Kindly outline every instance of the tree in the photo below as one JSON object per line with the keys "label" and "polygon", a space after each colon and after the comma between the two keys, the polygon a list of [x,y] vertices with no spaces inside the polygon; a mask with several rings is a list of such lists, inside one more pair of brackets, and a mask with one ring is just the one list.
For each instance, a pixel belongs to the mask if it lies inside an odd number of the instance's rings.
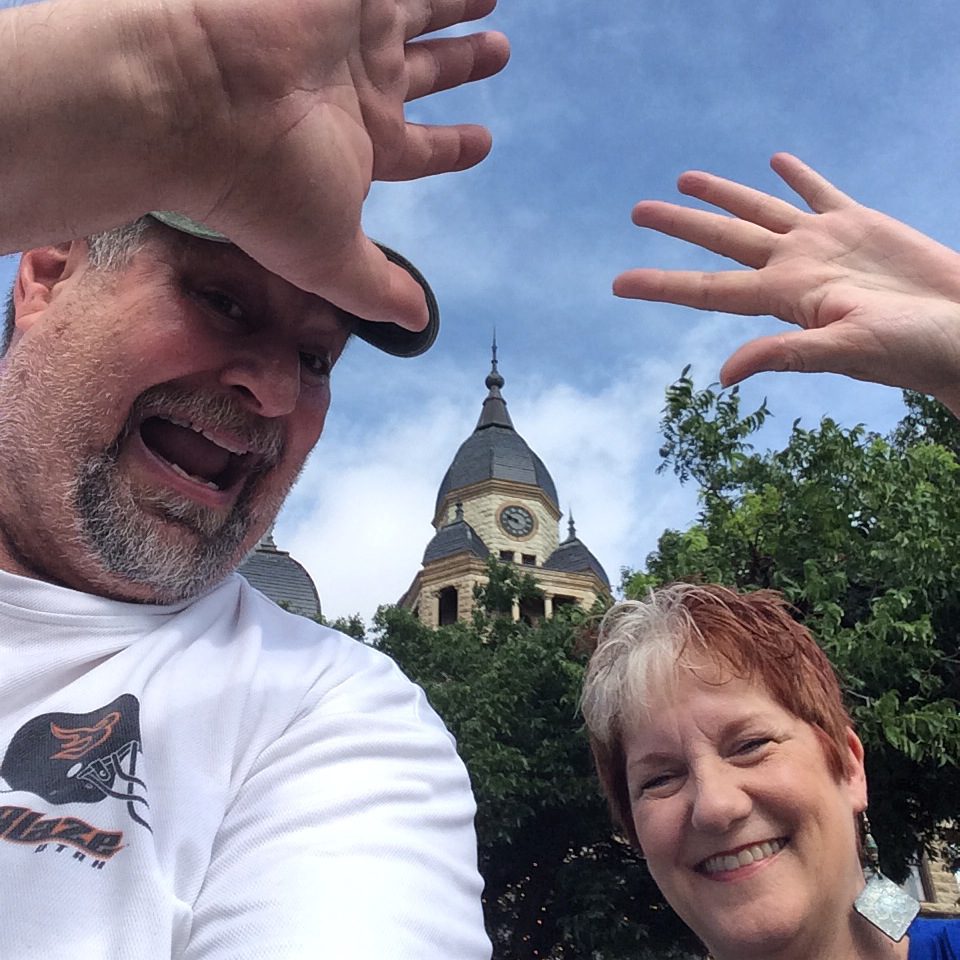
{"label": "tree", "polygon": [[667,960],[681,955],[680,945],[692,943],[691,936],[667,908],[636,853],[611,831],[609,814],[599,794],[577,705],[587,654],[580,637],[592,615],[575,607],[562,607],[553,618],[532,625],[510,619],[513,603],[538,592],[535,582],[512,565],[489,562],[489,584],[477,591],[473,620],[430,630],[401,608],[381,607],[374,621],[375,642],[423,686],[432,703],[453,732],[472,779],[478,805],[477,825],[481,871],[486,882],[484,909],[497,960],[575,960]]}
{"label": "tree", "polygon": [[622,588],[628,596],[641,596],[649,586],[676,580],[714,581],[741,588],[773,587],[785,593],[837,668],[867,754],[872,823],[880,844],[882,864],[892,877],[902,878],[918,850],[936,845],[940,825],[956,817],[960,783],[960,736],[958,650],[960,635],[960,499],[957,495],[960,425],[941,406],[923,396],[907,394],[907,415],[886,439],[859,426],[845,429],[827,417],[809,431],[795,421],[784,449],[756,453],[748,442],[770,414],[765,405],[744,416],[737,391],[696,390],[686,371],[666,393],[661,469],[672,469],[682,483],[694,481],[700,490],[698,521],[687,531],[666,530],[642,571],[624,571]]}
{"label": "tree", "polygon": [[342,616],[329,620],[322,615],[312,618],[317,622],[347,635],[362,642],[367,642],[366,625],[359,613],[355,613],[348,616]]}

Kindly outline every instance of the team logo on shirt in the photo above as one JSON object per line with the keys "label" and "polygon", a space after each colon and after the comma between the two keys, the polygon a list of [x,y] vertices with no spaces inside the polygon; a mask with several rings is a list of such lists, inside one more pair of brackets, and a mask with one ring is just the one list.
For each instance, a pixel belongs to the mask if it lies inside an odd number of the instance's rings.
{"label": "team logo on shirt", "polygon": [[[105,706],[85,714],[49,713],[30,720],[15,733],[0,764],[0,776],[9,790],[30,792],[55,805],[74,803],[97,804],[111,799],[123,803],[131,820],[150,831],[146,783],[137,774],[138,761],[142,751],[138,699],[126,693]],[[101,830],[77,817],[48,817],[23,807],[0,806],[0,839],[24,843],[55,842],[72,846],[105,860],[121,849],[122,832]]]}

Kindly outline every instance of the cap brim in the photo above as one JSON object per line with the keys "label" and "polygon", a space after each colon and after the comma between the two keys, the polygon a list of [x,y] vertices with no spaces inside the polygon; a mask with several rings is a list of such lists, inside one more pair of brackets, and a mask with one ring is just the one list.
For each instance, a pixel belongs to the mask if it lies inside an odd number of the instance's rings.
{"label": "cap brim", "polygon": [[[371,321],[352,315],[355,334],[373,346],[391,355],[399,357],[414,357],[425,353],[433,344],[439,332],[439,310],[435,295],[421,272],[406,258],[386,245],[376,242],[379,248],[391,262],[402,267],[423,289],[428,311],[428,324],[422,331],[411,331],[395,323]],[[229,244],[229,238],[176,212],[160,211],[149,214],[155,219],[167,226],[201,239]]]}

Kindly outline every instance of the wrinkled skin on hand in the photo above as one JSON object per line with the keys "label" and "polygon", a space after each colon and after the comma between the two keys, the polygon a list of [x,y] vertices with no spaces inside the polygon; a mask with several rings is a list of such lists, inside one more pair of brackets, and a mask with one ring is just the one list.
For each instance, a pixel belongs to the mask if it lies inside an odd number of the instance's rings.
{"label": "wrinkled skin on hand", "polygon": [[753,339],[733,352],[720,371],[723,384],[728,386],[761,371],[829,372],[929,393],[960,414],[960,255],[902,223],[855,202],[794,156],[777,153],[770,162],[775,172],[810,206],[810,213],[760,191],[699,171],[684,173],[678,181],[679,191],[724,210],[732,216],[656,201],[642,201],[633,210],[634,223],[690,242],[744,264],[749,270],[708,272],[641,269],[629,270],[615,279],[614,292],[621,296],[739,314],[775,316],[802,329]]}
{"label": "wrinkled skin on hand", "polygon": [[176,210],[221,231],[273,273],[356,314],[420,329],[428,319],[422,289],[404,270],[390,263],[361,230],[361,208],[373,179],[400,180],[465,169],[480,161],[490,149],[490,133],[475,125],[422,126],[405,122],[406,102],[497,73],[510,56],[507,40],[497,32],[431,39],[434,31],[483,17],[497,0],[112,0],[56,0],[0,10],[0,195],[5,200],[0,226],[0,253],[75,239],[135,219],[150,210]]}
{"label": "wrinkled skin on hand", "polygon": [[[489,152],[491,138],[485,129],[471,125],[421,126],[404,121],[405,102],[496,73],[505,64],[509,49],[502,35],[489,33],[445,39],[422,39],[423,35],[489,14],[496,0],[247,0],[192,0],[194,16],[186,23],[171,2],[170,35],[185,77],[196,77],[179,95],[184,159],[200,177],[183,170],[187,190],[180,205],[186,212],[220,230],[270,270],[369,319],[397,319],[419,328],[427,319],[421,290],[403,271],[391,265],[363,233],[359,214],[372,180],[406,180],[471,167]],[[192,104],[191,91],[201,91]]]}

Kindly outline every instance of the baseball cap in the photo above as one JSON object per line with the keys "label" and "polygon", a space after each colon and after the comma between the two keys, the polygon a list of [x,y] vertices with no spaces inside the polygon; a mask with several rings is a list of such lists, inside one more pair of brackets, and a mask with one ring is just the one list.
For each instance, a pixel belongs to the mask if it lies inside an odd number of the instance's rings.
{"label": "baseball cap", "polygon": [[[439,329],[439,310],[435,295],[421,272],[408,259],[384,244],[374,241],[379,248],[391,262],[405,269],[424,291],[429,317],[427,326],[421,331],[412,331],[391,322],[374,322],[352,315],[355,335],[379,349],[396,357],[415,357],[427,351],[436,339]],[[169,227],[202,239],[224,243],[231,242],[226,236],[178,213],[169,211],[155,211],[149,215]]]}

